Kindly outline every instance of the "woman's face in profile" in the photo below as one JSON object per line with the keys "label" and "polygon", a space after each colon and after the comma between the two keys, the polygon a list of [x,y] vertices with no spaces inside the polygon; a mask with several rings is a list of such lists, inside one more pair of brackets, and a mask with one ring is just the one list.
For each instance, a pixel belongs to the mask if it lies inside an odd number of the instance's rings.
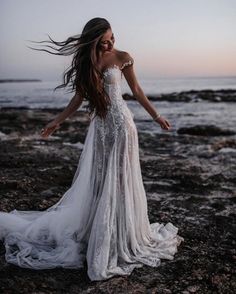
{"label": "woman's face in profile", "polygon": [[111,29],[108,29],[106,33],[103,36],[99,43],[100,50],[105,51],[112,51],[114,44],[115,40],[114,35]]}

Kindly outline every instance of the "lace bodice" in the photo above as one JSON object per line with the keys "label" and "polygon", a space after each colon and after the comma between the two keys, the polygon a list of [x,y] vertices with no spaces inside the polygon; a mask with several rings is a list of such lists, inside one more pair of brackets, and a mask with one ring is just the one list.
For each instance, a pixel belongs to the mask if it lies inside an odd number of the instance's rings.
{"label": "lace bodice", "polygon": [[133,119],[134,115],[133,114],[128,107],[126,101],[123,99],[122,94],[121,82],[122,80],[122,71],[125,67],[133,64],[133,60],[130,59],[126,62],[120,67],[115,64],[105,69],[103,73],[104,79],[104,87],[106,92],[111,100],[111,104],[108,108],[108,113],[105,120],[103,120],[96,116],[96,126],[102,140],[105,141],[105,137],[110,137],[110,142],[117,138],[118,135],[127,128],[127,124],[133,124]]}
{"label": "lace bodice", "polygon": [[98,169],[97,173],[102,180],[102,168],[106,165],[112,146],[128,133],[136,132],[136,130],[133,119],[134,115],[130,110],[127,105],[126,101],[123,99],[122,94],[121,82],[122,80],[122,70],[127,66],[133,64],[132,60],[127,61],[120,67],[115,64],[105,69],[103,73],[104,77],[104,87],[106,92],[110,98],[111,104],[108,108],[108,112],[105,119],[102,119],[96,115],[95,120],[95,130],[97,139],[95,149],[95,159],[98,163],[97,165]]}
{"label": "lace bodice", "polygon": [[[113,94],[109,92],[109,88],[114,87],[118,90],[118,87],[121,91],[121,84],[122,74],[122,70],[126,67],[133,64],[133,60],[130,60],[126,62],[120,67],[119,66],[115,64],[105,69],[103,73],[104,79],[105,90],[108,90],[108,95]],[[121,93],[122,92],[118,93],[121,94]]]}
{"label": "lace bodice", "polygon": [[[121,86],[122,78],[122,71],[124,68],[133,64],[133,60],[129,59],[126,63],[125,61],[121,67],[115,64],[105,69],[103,73],[104,79],[104,87],[106,92],[109,96],[111,100],[111,111],[117,111],[121,113],[121,112],[125,110],[127,111],[127,105],[122,96],[122,90]],[[125,107],[122,109],[123,105]]]}

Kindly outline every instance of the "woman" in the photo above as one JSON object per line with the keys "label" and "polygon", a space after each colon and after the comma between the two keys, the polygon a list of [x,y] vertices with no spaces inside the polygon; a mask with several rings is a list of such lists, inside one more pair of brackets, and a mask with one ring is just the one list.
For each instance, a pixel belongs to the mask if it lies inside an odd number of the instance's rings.
{"label": "woman", "polygon": [[24,211],[14,210],[8,213],[0,211],[0,238],[4,240],[6,251],[6,261],[25,268],[41,269],[58,267],[71,268],[83,267],[87,263],[88,275],[91,280],[104,280],[116,275],[129,275],[135,267],[140,267],[144,264],[155,267],[160,265],[160,259],[173,259],[179,245],[184,239],[177,234],[178,230],[173,224],[148,223],[147,202],[140,168],[137,130],[133,120],[133,116],[121,94],[121,80],[124,75],[135,97],[161,127],[167,131],[170,127],[169,122],[158,114],[141,89],[136,79],[133,67],[134,59],[126,52],[120,51],[114,48],[114,35],[108,21],[103,18],[93,18],[85,26],[80,36],[68,38],[65,42],[55,42],[50,38],[53,44],[58,46],[57,54],[64,55],[74,54],[71,68],[64,74],[64,83],[56,88],[64,87],[70,83],[75,94],[66,109],[45,126],[41,133],[42,137],[46,138],[56,130],[64,120],[79,108],[84,98],[88,103],[88,107],[91,120],[78,165],[71,186],[56,204],[43,211]]}

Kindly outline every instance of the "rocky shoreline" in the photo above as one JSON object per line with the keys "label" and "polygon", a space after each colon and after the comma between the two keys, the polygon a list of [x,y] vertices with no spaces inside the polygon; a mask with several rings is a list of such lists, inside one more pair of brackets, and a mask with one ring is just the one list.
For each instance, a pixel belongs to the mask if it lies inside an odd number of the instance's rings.
{"label": "rocky shoreline", "polygon": [[[202,90],[197,90],[183,91],[164,94],[156,95],[148,95],[148,99],[151,101],[158,101],[179,102],[198,102],[202,101],[217,102],[236,102],[236,90],[234,89],[223,89],[217,90],[206,89]],[[124,99],[127,100],[134,100],[133,96],[126,93],[125,95],[124,93]]]}
{"label": "rocky shoreline", "polygon": [[[175,135],[164,131],[160,134],[151,134],[139,132],[140,160],[144,184],[147,195],[150,222],[171,222],[179,228],[179,234],[186,240],[181,245],[173,261],[163,260],[159,268],[144,267],[134,270],[130,277],[115,277],[103,282],[90,282],[85,269],[73,270],[59,269],[36,271],[20,268],[5,262],[4,256],[5,248],[0,241],[0,293],[7,293],[163,293],[167,294],[172,293],[233,293],[236,286],[236,241],[235,237],[236,227],[236,138],[234,132],[210,126],[197,126],[190,128],[181,128]],[[63,123],[60,129],[47,139],[42,139],[39,134],[42,127],[61,110],[51,110],[2,108],[0,118],[0,192],[0,211],[9,211],[14,209],[25,210],[43,210],[54,204],[70,186],[81,152],[89,124],[88,114],[78,111]],[[235,94],[228,92],[224,99],[235,99]]]}

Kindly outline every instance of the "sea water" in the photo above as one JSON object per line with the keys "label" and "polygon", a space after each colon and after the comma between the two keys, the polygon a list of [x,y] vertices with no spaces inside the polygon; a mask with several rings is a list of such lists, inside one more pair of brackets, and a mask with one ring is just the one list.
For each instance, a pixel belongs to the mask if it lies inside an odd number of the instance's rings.
{"label": "sea water", "polygon": [[[192,126],[198,124],[213,124],[220,127],[230,129],[235,129],[236,121],[236,103],[232,102],[216,102],[206,101],[176,102],[160,101],[151,101],[159,113],[163,116],[167,118],[171,125],[171,131],[175,132],[179,128],[185,126]],[[43,81],[41,82],[26,82],[0,83],[0,107],[18,107],[37,108],[41,109],[46,108],[61,108],[65,107],[73,96],[73,93],[67,93],[65,89],[60,89],[54,92],[53,90],[61,81]],[[236,77],[211,77],[193,78],[162,78],[140,79],[139,82],[145,94],[154,96],[162,94],[192,90],[202,90],[209,89],[213,90],[226,89],[236,89]],[[134,114],[134,118],[138,126],[139,130],[150,132],[161,132],[160,128],[152,119],[145,109],[136,101],[127,101],[128,106]],[[124,77],[122,83],[122,92],[132,94]],[[85,109],[85,103],[83,103],[80,109]]]}

